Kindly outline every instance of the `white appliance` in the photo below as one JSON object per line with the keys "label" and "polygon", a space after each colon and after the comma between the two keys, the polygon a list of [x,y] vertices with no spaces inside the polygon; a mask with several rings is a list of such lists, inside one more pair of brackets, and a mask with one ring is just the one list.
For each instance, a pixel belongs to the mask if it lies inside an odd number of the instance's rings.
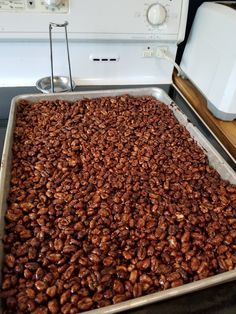
{"label": "white appliance", "polygon": [[[79,85],[109,85],[142,84],[168,84],[172,81],[173,63],[176,55],[177,45],[184,39],[189,0],[54,0],[14,0],[8,1],[0,0],[0,86],[32,86],[40,78],[50,75],[49,37],[48,32],[49,22],[61,23],[68,21],[68,32],[71,62],[73,80]],[[55,41],[54,47],[54,75],[64,75],[68,73],[63,32],[58,31],[52,35]]]}
{"label": "white appliance", "polygon": [[185,50],[181,62],[181,68],[189,79],[197,86],[207,99],[209,110],[218,118],[224,120],[232,120],[236,118],[236,42],[235,38],[236,30],[236,1],[226,1],[224,2],[205,2],[199,8],[195,17]]}

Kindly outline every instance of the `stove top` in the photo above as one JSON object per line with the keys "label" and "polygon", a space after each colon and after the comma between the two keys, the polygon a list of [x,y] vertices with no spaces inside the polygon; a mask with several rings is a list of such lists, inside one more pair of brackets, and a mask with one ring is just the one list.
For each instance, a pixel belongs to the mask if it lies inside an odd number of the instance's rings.
{"label": "stove top", "polygon": [[[235,297],[236,281],[234,281],[200,291],[164,301],[126,312],[126,314],[151,314],[155,313],[182,314],[205,314],[232,314],[236,313],[236,299]],[[174,86],[170,85],[149,85],[148,87],[157,87],[164,89],[179,107],[187,116],[190,121],[197,127],[198,127],[233,169],[236,171],[236,165],[204,123],[200,120]],[[0,157],[1,159],[3,145],[8,118],[11,100],[14,96],[22,94],[28,94],[39,93],[35,87],[8,87],[6,88],[0,88]],[[146,87],[147,85],[132,86],[86,86],[76,87],[75,91],[81,91],[122,88],[131,88]]]}

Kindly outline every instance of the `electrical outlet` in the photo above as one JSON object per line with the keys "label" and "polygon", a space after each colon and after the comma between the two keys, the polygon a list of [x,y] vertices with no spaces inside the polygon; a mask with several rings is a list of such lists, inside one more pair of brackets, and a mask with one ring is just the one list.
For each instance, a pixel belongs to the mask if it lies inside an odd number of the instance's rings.
{"label": "electrical outlet", "polygon": [[160,46],[156,48],[156,51],[155,56],[158,57],[163,57],[163,56],[168,54],[168,47],[162,46]]}
{"label": "electrical outlet", "polygon": [[142,57],[145,58],[153,58],[157,57],[161,58],[165,55],[168,54],[168,47],[164,46],[160,46],[158,47],[152,48],[154,47],[149,47],[145,48],[142,52]]}
{"label": "electrical outlet", "polygon": [[154,50],[154,49],[149,47],[145,49],[144,49],[142,53],[142,57],[145,58],[151,58],[155,57]]}

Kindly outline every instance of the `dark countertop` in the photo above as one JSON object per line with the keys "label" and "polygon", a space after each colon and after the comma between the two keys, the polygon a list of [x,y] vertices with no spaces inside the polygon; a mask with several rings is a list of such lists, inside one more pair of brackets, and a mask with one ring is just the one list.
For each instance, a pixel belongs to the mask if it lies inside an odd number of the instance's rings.
{"label": "dark countertop", "polygon": [[126,314],[235,314],[236,312],[236,281],[224,284],[189,294],[179,297],[174,298],[157,303],[137,309],[126,312]]}
{"label": "dark countertop", "polygon": [[[174,298],[136,309],[125,312],[128,314],[156,314],[154,313],[163,314],[205,314],[236,314],[236,281],[234,281],[210,288],[182,296]],[[8,87],[10,88],[0,88],[0,158],[1,155],[7,122],[11,99],[15,96],[21,94],[29,94],[39,92],[33,87],[24,87],[14,88]],[[166,85],[161,87],[163,88],[187,115],[190,120],[197,126],[203,128],[203,132],[205,135],[221,153],[224,158],[228,161],[232,168],[236,169],[236,165],[222,149],[209,131],[203,126],[201,122],[194,114],[191,109],[187,107],[182,98],[173,88],[174,87]],[[107,87],[102,86],[96,88],[97,89],[122,88],[126,88],[128,86],[123,86],[115,87],[111,86]],[[96,89],[93,87],[83,87],[76,88],[76,91]],[[130,86],[127,88],[131,88],[136,86]]]}

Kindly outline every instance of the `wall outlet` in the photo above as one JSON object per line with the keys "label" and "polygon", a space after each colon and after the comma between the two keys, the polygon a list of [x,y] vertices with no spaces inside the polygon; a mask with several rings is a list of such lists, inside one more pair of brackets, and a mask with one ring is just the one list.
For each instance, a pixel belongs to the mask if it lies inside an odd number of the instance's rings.
{"label": "wall outlet", "polygon": [[160,46],[156,48],[155,57],[160,57],[160,58],[168,54],[168,47],[162,46]]}
{"label": "wall outlet", "polygon": [[155,56],[155,49],[150,47],[145,48],[142,52],[142,57],[145,58],[154,58]]}
{"label": "wall outlet", "polygon": [[149,47],[145,48],[142,52],[142,57],[145,58],[156,58],[156,57],[160,58],[167,54],[168,54],[168,47],[164,46],[159,46],[157,47]]}

